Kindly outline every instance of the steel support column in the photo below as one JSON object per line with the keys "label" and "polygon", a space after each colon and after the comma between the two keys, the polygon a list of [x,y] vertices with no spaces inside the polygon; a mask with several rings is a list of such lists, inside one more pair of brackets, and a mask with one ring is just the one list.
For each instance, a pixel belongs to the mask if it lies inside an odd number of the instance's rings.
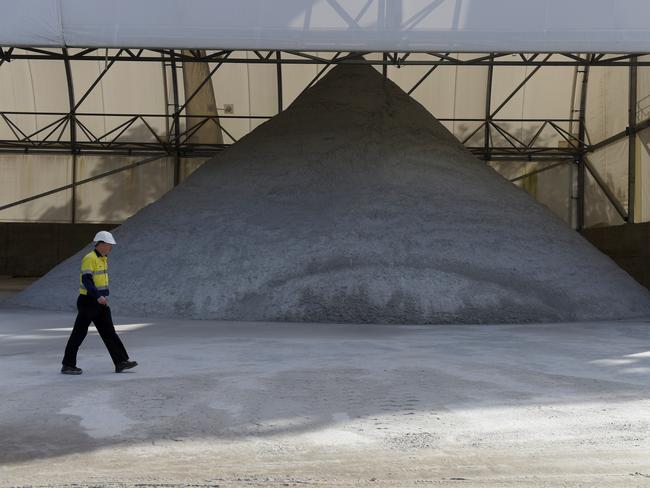
{"label": "steel support column", "polygon": [[69,105],[70,110],[69,117],[70,143],[70,149],[72,161],[72,176],[71,199],[71,222],[75,224],[77,219],[76,212],[76,196],[77,164],[77,146],[76,119],[76,106],[71,66],[67,48],[63,48],[64,63],[66,75],[68,91]]}
{"label": "steel support column", "polygon": [[491,156],[491,150],[490,137],[491,133],[490,129],[490,125],[492,117],[491,112],[491,103],[493,79],[494,64],[490,64],[488,67],[486,86],[485,115],[484,140],[484,159],[486,162],[490,160]]}
{"label": "steel support column", "polygon": [[277,90],[278,113],[282,112],[283,108],[283,91],[282,68],[282,63],[281,52],[277,50],[276,54],[276,58],[278,62],[276,66]]}
{"label": "steel support column", "polygon": [[634,56],[630,65],[629,84],[628,128],[628,216],[627,223],[634,223],[635,219],[636,189],[636,167],[637,111],[637,79],[638,75],[637,66],[633,63],[638,59]]}
{"label": "steel support column", "polygon": [[581,90],[579,112],[578,133],[579,155],[576,162],[578,166],[577,183],[577,188],[578,192],[577,199],[577,230],[583,230],[585,221],[585,184],[586,180],[585,165],[585,155],[586,113],[587,95],[589,71],[589,65],[584,65],[583,76],[581,86]]}
{"label": "steel support column", "polygon": [[173,101],[174,106],[173,119],[174,134],[173,138],[174,160],[174,186],[178,185],[180,181],[180,150],[179,146],[180,142],[180,121],[179,98],[179,94],[177,74],[177,68],[175,50],[170,51],[171,58],[170,62],[172,74],[172,79]]}

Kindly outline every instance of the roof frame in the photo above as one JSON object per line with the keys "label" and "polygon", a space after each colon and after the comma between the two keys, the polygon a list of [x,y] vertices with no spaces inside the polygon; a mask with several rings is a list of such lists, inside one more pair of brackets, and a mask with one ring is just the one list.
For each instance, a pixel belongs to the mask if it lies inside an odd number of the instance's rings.
{"label": "roof frame", "polygon": [[[581,104],[578,119],[497,119],[496,115],[541,68],[551,66],[571,66],[584,75],[582,94],[586,93],[589,68],[608,66],[626,68],[635,71],[638,66],[650,66],[650,61],[639,61],[640,53],[591,53],[587,54],[502,52],[461,55],[448,52],[333,52],[319,53],[285,50],[254,50],[249,52],[225,50],[185,50],[132,48],[106,49],[92,47],[79,49],[0,46],[0,70],[4,63],[22,61],[59,60],[66,63],[70,102],[70,112],[6,111],[0,110],[0,123],[5,123],[14,135],[14,140],[0,140],[0,153],[70,153],[75,157],[80,154],[110,154],[141,155],[148,162],[174,155],[178,166],[181,157],[208,157],[226,148],[229,144],[198,144],[190,142],[192,135],[207,124],[215,123],[234,143],[237,139],[224,128],[222,121],[230,118],[267,119],[276,114],[246,116],[182,115],[190,120],[182,130],[179,125],[180,116],[191,99],[222,65],[230,63],[263,64],[277,64],[278,84],[278,111],[282,110],[282,65],[313,64],[324,66],[302,91],[312,87],[330,66],[340,64],[364,64],[383,67],[386,77],[388,67],[430,66],[429,70],[408,90],[410,95],[438,68],[446,66],[485,66],[491,71],[502,66],[523,66],[535,68],[510,93],[496,109],[490,109],[491,90],[488,86],[485,119],[438,119],[442,121],[465,122],[478,122],[478,127],[462,141],[478,157],[485,160],[519,162],[573,162],[579,166],[579,199],[584,199],[584,176],[589,170],[623,219],[629,222],[634,210],[633,206],[626,211],[587,158],[588,154],[650,127],[650,119],[634,124],[602,141],[589,143],[584,125],[585,99]],[[175,97],[173,113],[147,114],[139,113],[111,114],[85,113],[79,110],[83,102],[116,62],[145,62],[176,63],[212,63],[216,65],[191,96],[181,105]],[[105,66],[81,97],[75,99],[69,65],[71,61],[106,61]],[[83,122],[84,117],[118,116],[128,118],[100,136],[93,134]],[[56,117],[53,121],[32,133],[22,129],[15,117],[21,115],[44,115]],[[156,141],[120,141],[120,135],[137,122],[142,122]],[[540,123],[529,141],[523,141],[502,125],[506,122]],[[566,147],[558,148],[535,146],[539,136],[549,126],[566,142]],[[169,134],[157,134],[152,128],[151,119],[161,117],[171,119]],[[578,123],[578,136],[565,130],[560,123]],[[468,144],[482,129],[484,139],[480,147]],[[507,145],[496,145],[494,134],[500,135]],[[72,184],[60,189],[77,188],[74,174]],[[67,141],[63,135],[69,126],[71,136]],[[634,165],[634,154],[630,151],[630,168]],[[79,139],[76,128],[80,130],[85,139]],[[173,90],[177,94],[178,87],[175,80]],[[546,170],[561,165],[553,163]],[[34,138],[45,133],[39,141]]]}

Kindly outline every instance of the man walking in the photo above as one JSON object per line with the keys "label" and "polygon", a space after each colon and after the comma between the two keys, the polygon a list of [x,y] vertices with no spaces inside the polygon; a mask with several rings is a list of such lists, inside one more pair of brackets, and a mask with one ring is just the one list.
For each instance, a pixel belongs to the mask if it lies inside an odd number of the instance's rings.
{"label": "man walking", "polygon": [[118,373],[137,366],[137,362],[131,361],[122,343],[115,330],[108,302],[109,290],[108,283],[108,264],[107,257],[116,242],[111,233],[106,231],[99,231],[94,238],[95,249],[83,257],[81,267],[80,288],[77,303],[78,314],[70,337],[67,343],[60,373],[75,375],[81,374],[82,370],[76,367],[77,352],[87,333],[89,325],[93,322],[115,365],[115,372]]}

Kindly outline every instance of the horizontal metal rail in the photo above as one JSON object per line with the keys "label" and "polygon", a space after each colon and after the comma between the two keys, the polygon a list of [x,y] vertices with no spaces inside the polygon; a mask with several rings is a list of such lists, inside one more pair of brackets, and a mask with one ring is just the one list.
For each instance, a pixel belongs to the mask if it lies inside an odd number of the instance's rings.
{"label": "horizontal metal rail", "polygon": [[[633,59],[649,53],[596,54],[585,56],[569,53],[544,53],[559,59],[548,60],[540,59],[540,53],[505,52],[485,54],[477,52],[473,57],[463,58],[448,53],[426,52],[407,52],[389,53],[388,57],[379,52],[352,53],[334,58],[303,51],[274,50],[268,51],[255,51],[256,57],[238,57],[231,54],[244,51],[221,50],[212,52],[208,50],[204,56],[198,51],[182,54],[178,51],[173,51],[178,62],[253,64],[365,64],[377,66],[434,66],[439,65],[462,66],[623,66],[650,66],[650,61],[640,61]],[[142,62],[161,62],[161,55],[170,58],[172,49],[108,49],[89,48],[68,54],[69,61],[104,61],[109,57],[115,61]],[[30,47],[0,46],[0,63],[18,60],[35,60],[40,59],[63,60],[66,56],[58,50],[49,50]],[[428,59],[414,59],[415,54],[428,55]],[[377,59],[360,58],[359,53],[369,57],[377,56]]]}

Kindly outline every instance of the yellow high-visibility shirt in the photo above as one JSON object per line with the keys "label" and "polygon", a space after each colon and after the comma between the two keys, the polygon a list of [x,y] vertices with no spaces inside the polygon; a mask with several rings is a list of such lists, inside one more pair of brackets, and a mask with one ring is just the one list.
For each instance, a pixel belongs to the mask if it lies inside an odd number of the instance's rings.
{"label": "yellow high-visibility shirt", "polygon": [[92,281],[100,295],[104,296],[108,296],[108,286],[109,282],[107,257],[102,255],[95,250],[93,250],[84,256],[81,266],[80,283],[80,288],[79,293],[86,296],[89,292],[83,282],[83,275],[89,275],[92,277]]}

